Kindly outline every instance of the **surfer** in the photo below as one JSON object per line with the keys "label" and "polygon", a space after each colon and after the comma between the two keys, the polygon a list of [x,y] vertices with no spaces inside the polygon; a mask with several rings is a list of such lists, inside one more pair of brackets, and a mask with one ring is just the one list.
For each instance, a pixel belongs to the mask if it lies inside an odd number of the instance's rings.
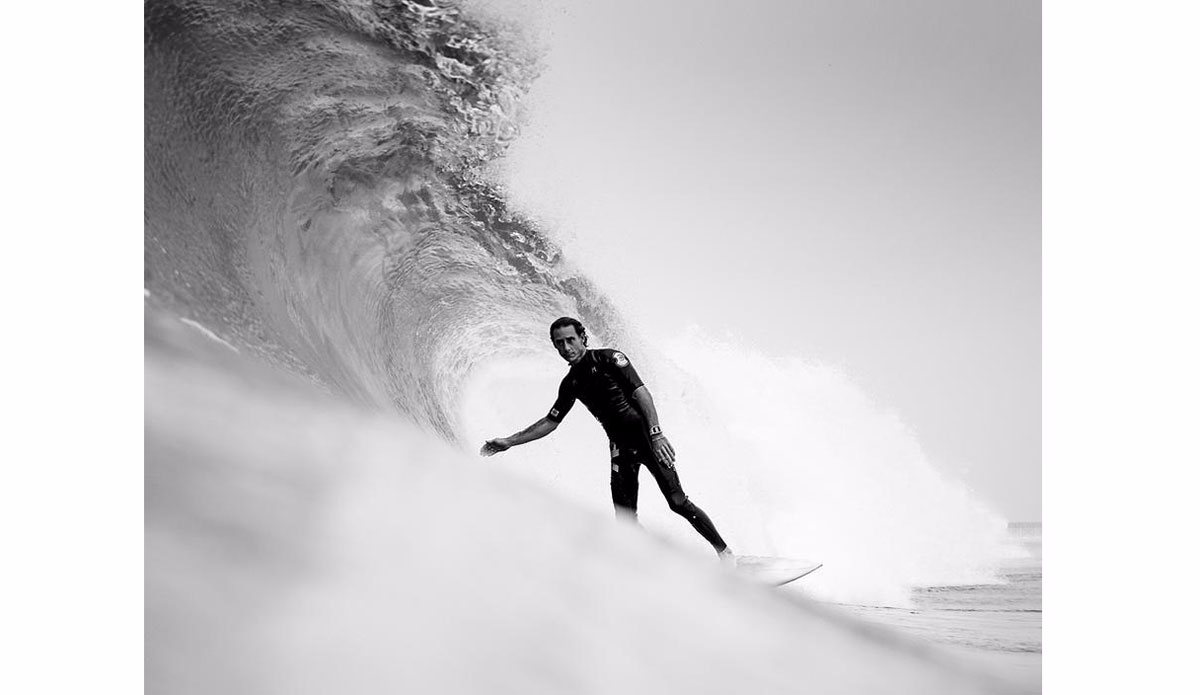
{"label": "surfer", "polygon": [[563,316],[550,325],[550,334],[553,345],[570,367],[560,386],[557,400],[547,415],[525,429],[508,437],[489,440],[482,446],[481,455],[489,456],[546,436],[555,430],[578,398],[601,424],[610,440],[612,499],[618,513],[624,512],[636,519],[638,475],[643,464],[649,469],[672,510],[684,518],[711,544],[723,561],[733,561],[733,555],[705,512],[691,502],[682,489],[675,466],[675,451],[661,429],[652,397],[627,357],[619,351],[611,349],[587,349],[587,331],[577,319]]}

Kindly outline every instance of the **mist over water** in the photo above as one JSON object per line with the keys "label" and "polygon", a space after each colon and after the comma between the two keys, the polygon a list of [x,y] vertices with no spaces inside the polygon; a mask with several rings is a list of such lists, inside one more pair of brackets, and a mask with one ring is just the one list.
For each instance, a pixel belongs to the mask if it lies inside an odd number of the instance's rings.
{"label": "mist over water", "polygon": [[717,431],[733,454],[726,459],[743,467],[750,508],[735,507],[734,527],[741,530],[761,520],[766,552],[817,558],[827,565],[805,585],[821,597],[845,601],[906,603],[908,587],[993,581],[996,561],[1013,551],[1004,543],[1006,522],[978,501],[960,482],[948,479],[929,465],[913,432],[838,371],[797,358],[775,362],[738,345],[714,341],[695,331],[672,350],[682,368],[703,384],[703,405],[724,428],[701,425],[689,433],[695,439]]}

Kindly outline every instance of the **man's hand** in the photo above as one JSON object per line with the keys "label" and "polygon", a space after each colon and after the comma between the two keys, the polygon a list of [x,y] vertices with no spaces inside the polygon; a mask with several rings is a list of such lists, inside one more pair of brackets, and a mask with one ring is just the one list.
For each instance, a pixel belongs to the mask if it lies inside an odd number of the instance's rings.
{"label": "man's hand", "polygon": [[480,455],[485,456],[489,456],[508,450],[512,446],[505,437],[486,441],[480,451]]}
{"label": "man's hand", "polygon": [[656,434],[651,437],[651,441],[654,453],[658,461],[672,468],[675,460],[675,453],[671,444],[663,434]]}

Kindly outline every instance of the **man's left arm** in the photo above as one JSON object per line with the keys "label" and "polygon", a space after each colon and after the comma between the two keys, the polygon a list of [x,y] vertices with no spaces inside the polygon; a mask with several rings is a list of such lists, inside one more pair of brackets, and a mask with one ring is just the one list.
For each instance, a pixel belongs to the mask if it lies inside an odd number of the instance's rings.
{"label": "man's left arm", "polygon": [[653,449],[656,457],[659,461],[668,465],[673,465],[675,460],[675,452],[669,441],[662,432],[653,399],[649,391],[645,386],[641,385],[633,391],[632,397],[643,416],[646,422]]}

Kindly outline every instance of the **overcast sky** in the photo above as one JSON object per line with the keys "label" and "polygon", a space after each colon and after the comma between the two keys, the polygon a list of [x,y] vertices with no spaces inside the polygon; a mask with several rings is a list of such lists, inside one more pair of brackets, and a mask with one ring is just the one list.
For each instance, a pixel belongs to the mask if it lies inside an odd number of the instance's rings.
{"label": "overcast sky", "polygon": [[776,2],[703,3],[690,0],[620,1],[538,6],[547,67],[529,100],[529,122],[507,165],[515,196],[558,230],[567,251],[654,337],[669,336],[694,323],[714,332],[730,332],[770,355],[796,355],[840,366],[881,404],[909,422],[934,465],[962,478],[1011,520],[1041,519],[1040,336],[1040,5],[1022,1]]}

